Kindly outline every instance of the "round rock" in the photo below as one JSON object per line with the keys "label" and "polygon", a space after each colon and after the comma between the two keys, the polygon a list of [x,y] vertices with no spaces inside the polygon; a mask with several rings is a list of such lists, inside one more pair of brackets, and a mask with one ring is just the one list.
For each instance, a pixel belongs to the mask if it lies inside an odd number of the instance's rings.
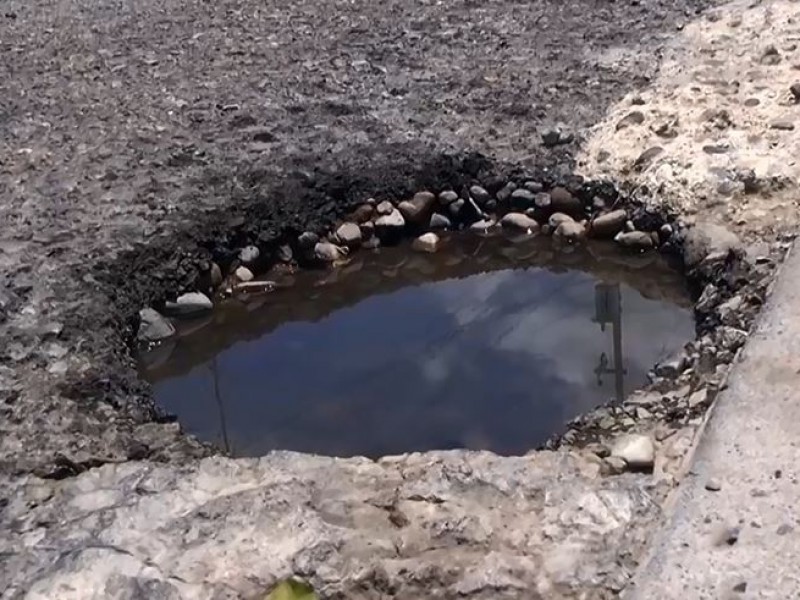
{"label": "round rock", "polygon": [[241,249],[238,254],[239,259],[243,264],[248,265],[253,263],[258,259],[260,255],[260,251],[257,247],[253,245],[249,245]]}
{"label": "round rock", "polygon": [[315,245],[314,252],[315,259],[325,262],[332,262],[343,259],[347,253],[347,249],[328,242],[320,242]]}
{"label": "round rock", "polygon": [[478,185],[472,185],[469,190],[470,195],[480,207],[484,206],[491,198],[489,192],[484,188]]}
{"label": "round rock", "polygon": [[624,247],[636,250],[645,250],[652,249],[655,245],[653,238],[649,233],[638,231],[634,231],[630,232],[621,232],[614,237],[615,242]]}
{"label": "round rock", "polygon": [[421,252],[433,253],[437,251],[440,241],[439,237],[434,233],[430,232],[422,235],[415,239],[412,245],[412,249]]}
{"label": "round rock", "polygon": [[353,222],[346,222],[339,226],[336,231],[336,237],[339,243],[351,248],[357,247],[362,242],[362,233],[359,225]]}
{"label": "round rock", "polygon": [[590,230],[592,236],[600,238],[612,238],[623,229],[627,220],[627,215],[625,210],[616,210],[599,216],[592,220]]}
{"label": "round rock", "polygon": [[179,317],[187,317],[194,316],[208,312],[213,309],[213,303],[206,295],[200,292],[189,292],[178,297],[175,302],[167,302],[165,305],[165,311],[167,314]]}
{"label": "round rock", "polygon": [[240,266],[235,270],[234,274],[237,280],[241,282],[248,282],[254,280],[254,275],[251,270],[244,266]]}
{"label": "round rock", "polygon": [[520,231],[527,231],[531,233],[537,232],[539,229],[539,225],[535,220],[524,214],[511,212],[504,215],[500,222],[501,226],[504,228]]}
{"label": "round rock", "polygon": [[147,307],[139,311],[140,323],[137,335],[137,339],[141,342],[148,343],[154,343],[172,337],[175,333],[175,329],[169,321],[154,309]]}

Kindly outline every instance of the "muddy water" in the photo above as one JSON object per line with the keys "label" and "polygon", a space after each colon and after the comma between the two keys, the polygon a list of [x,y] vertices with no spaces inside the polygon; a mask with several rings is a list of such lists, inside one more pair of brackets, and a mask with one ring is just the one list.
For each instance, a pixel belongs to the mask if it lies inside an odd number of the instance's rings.
{"label": "muddy water", "polygon": [[144,375],[154,384],[155,399],[165,409],[176,414],[187,431],[214,442],[234,455],[259,455],[277,448],[341,456],[362,455],[373,457],[404,452],[456,448],[489,449],[502,454],[521,454],[539,445],[576,415],[645,384],[647,371],[659,360],[671,355],[694,335],[690,304],[680,276],[656,256],[622,256],[607,246],[555,249],[548,240],[448,239],[445,250],[435,255],[420,255],[401,248],[356,253],[350,263],[335,270],[297,273],[289,286],[263,296],[231,301],[205,320],[179,323],[181,337],[141,358]]}

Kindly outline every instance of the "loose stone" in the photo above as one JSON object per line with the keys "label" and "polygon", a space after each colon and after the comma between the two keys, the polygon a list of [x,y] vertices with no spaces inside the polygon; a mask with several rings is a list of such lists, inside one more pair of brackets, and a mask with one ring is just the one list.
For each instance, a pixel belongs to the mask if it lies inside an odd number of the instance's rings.
{"label": "loose stone", "polygon": [[393,209],[390,214],[379,217],[375,222],[375,229],[377,236],[383,239],[391,238],[395,239],[401,235],[405,227],[405,221],[401,213],[397,209]]}
{"label": "loose stone", "polygon": [[600,238],[612,238],[624,228],[627,217],[626,210],[616,210],[599,216],[593,219],[591,223],[590,230],[592,236]]}
{"label": "loose stone", "polygon": [[298,245],[302,250],[307,251],[313,249],[315,245],[319,242],[319,236],[313,232],[307,231],[298,236]]}
{"label": "loose stone", "polygon": [[705,488],[706,490],[714,492],[720,491],[722,489],[722,485],[720,481],[714,478],[711,478],[706,481]]}
{"label": "loose stone", "polygon": [[770,124],[770,128],[776,130],[780,130],[789,131],[794,130],[795,127],[793,122],[787,119],[779,119],[773,120]]}
{"label": "loose stone", "polygon": [[552,207],[552,200],[550,194],[544,192],[540,192],[535,195],[534,201],[534,207],[541,211],[549,211]]}
{"label": "loose stone", "polygon": [[452,225],[449,218],[439,213],[434,213],[431,217],[429,228],[432,230],[443,230],[450,229]]}
{"label": "loose stone", "polygon": [[566,188],[560,187],[555,187],[550,192],[551,204],[554,211],[560,212],[574,216],[579,215],[583,213],[583,205],[579,198],[572,195]]}
{"label": "loose stone", "polygon": [[328,242],[320,242],[316,244],[314,251],[315,259],[325,262],[332,262],[343,259],[347,254],[347,249]]}
{"label": "loose stone", "polygon": [[438,196],[439,202],[443,205],[449,205],[459,199],[458,194],[454,191],[450,190],[446,190],[441,192]]}
{"label": "loose stone", "polygon": [[539,182],[535,181],[531,181],[533,180],[524,182],[523,187],[528,190],[534,193],[541,193],[545,187]]}
{"label": "loose stone", "polygon": [[375,211],[375,207],[370,204],[361,204],[351,215],[351,219],[356,223],[360,224],[369,221],[372,217]]}
{"label": "loose stone", "polygon": [[137,335],[137,339],[141,342],[148,343],[154,343],[172,337],[175,333],[175,329],[169,321],[154,309],[147,307],[139,311],[140,323]]}
{"label": "loose stone", "polygon": [[254,279],[254,276],[251,270],[244,266],[240,266],[235,270],[234,274],[237,280],[241,282],[248,282]]}
{"label": "loose stone", "polygon": [[637,231],[631,232],[621,232],[614,237],[614,241],[624,247],[637,250],[647,250],[653,248],[655,244],[650,234],[645,232]]}
{"label": "loose stone", "polygon": [[790,91],[795,102],[800,102],[800,82],[794,82],[790,87]]}
{"label": "loose stone", "polygon": [[616,130],[618,131],[630,126],[640,125],[644,123],[645,119],[644,114],[640,111],[633,111],[629,113],[618,122],[616,126]]}
{"label": "loose stone", "polygon": [[430,232],[422,235],[415,239],[412,245],[412,249],[422,252],[433,253],[438,249],[440,238],[434,233]]}
{"label": "loose stone", "polygon": [[491,228],[495,226],[496,223],[492,220],[482,219],[470,225],[469,229],[474,232],[481,234],[487,234]]}
{"label": "loose stone", "polygon": [[514,212],[505,214],[500,222],[502,227],[512,229],[533,233],[539,230],[539,224],[533,219],[521,213],[512,213]]}
{"label": "loose stone", "polygon": [[287,263],[291,262],[293,258],[293,253],[291,247],[285,244],[279,247],[277,251],[277,258],[280,262]]}
{"label": "loose stone", "polygon": [[551,215],[548,220],[548,225],[551,229],[555,231],[559,225],[565,222],[574,222],[574,219],[568,215],[563,213],[557,212]]}
{"label": "loose stone", "polygon": [[482,187],[477,185],[471,186],[469,191],[470,195],[475,201],[479,206],[485,206],[487,202],[491,199],[491,197],[488,191]]}
{"label": "loose stone", "polygon": [[536,197],[534,193],[526,189],[522,188],[513,191],[511,195],[511,203],[514,208],[521,209],[525,209],[533,205]]}
{"label": "loose stone", "polygon": [[504,187],[497,192],[496,197],[499,203],[504,203],[508,202],[512,194],[517,188],[516,184],[512,182],[508,182]]}
{"label": "loose stone", "polygon": [[403,201],[398,205],[398,209],[406,221],[411,224],[420,226],[427,224],[433,211],[435,196],[429,192],[419,192],[410,200]]}
{"label": "loose stone", "polygon": [[614,443],[611,450],[611,456],[623,459],[630,468],[635,469],[645,469],[652,468],[655,460],[655,447],[653,441],[649,436],[640,434],[627,434],[617,439]]}
{"label": "loose stone", "polygon": [[572,242],[577,241],[585,237],[586,232],[583,224],[572,221],[564,221],[558,225],[554,232],[554,236]]}
{"label": "loose stone", "polygon": [[358,224],[350,222],[346,222],[337,229],[335,235],[339,243],[351,248],[357,247],[362,242],[362,233]]}
{"label": "loose stone", "polygon": [[238,254],[239,259],[243,264],[248,265],[259,259],[260,253],[259,249],[255,246],[251,245],[241,249]]}
{"label": "loose stone", "polygon": [[376,214],[383,216],[391,214],[395,210],[393,205],[389,200],[383,201],[377,205],[376,210]]}
{"label": "loose stone", "polygon": [[200,292],[192,292],[181,295],[177,298],[175,302],[167,302],[165,305],[165,310],[168,314],[180,317],[187,317],[205,313],[213,310],[213,303],[206,295]]}

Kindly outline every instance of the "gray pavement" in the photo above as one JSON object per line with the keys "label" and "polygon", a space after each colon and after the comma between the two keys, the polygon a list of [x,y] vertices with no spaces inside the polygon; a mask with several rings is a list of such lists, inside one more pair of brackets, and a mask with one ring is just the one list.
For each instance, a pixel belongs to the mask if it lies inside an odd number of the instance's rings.
{"label": "gray pavement", "polygon": [[800,451],[800,252],[795,247],[786,260],[757,327],[732,371],[727,388],[721,393],[696,452],[691,471],[680,487],[671,517],[655,539],[649,562],[645,564],[626,598],[634,600],[675,599],[692,600],[737,598],[800,599],[800,486],[798,482]]}

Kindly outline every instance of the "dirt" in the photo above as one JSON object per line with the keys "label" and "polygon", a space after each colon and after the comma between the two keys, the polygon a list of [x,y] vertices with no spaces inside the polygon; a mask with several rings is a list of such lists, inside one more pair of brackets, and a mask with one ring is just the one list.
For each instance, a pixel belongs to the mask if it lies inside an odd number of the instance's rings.
{"label": "dirt", "polygon": [[[277,239],[288,232],[319,228],[366,195],[398,196],[428,185],[458,185],[505,168],[469,151],[478,151],[500,163],[536,165],[556,177],[568,175],[584,132],[612,103],[656,74],[658,52],[673,31],[705,6],[705,2],[467,2],[331,2],[258,3],[235,1],[4,2],[0,25],[3,60],[0,66],[0,211],[4,225],[0,246],[0,337],[6,341],[0,353],[0,472],[66,477],[100,463],[146,457],[175,461],[209,452],[181,434],[176,424],[160,424],[147,390],[136,375],[128,347],[137,309],[191,285],[204,261],[240,241]],[[541,144],[540,129],[563,121],[576,142],[549,149]]]}

